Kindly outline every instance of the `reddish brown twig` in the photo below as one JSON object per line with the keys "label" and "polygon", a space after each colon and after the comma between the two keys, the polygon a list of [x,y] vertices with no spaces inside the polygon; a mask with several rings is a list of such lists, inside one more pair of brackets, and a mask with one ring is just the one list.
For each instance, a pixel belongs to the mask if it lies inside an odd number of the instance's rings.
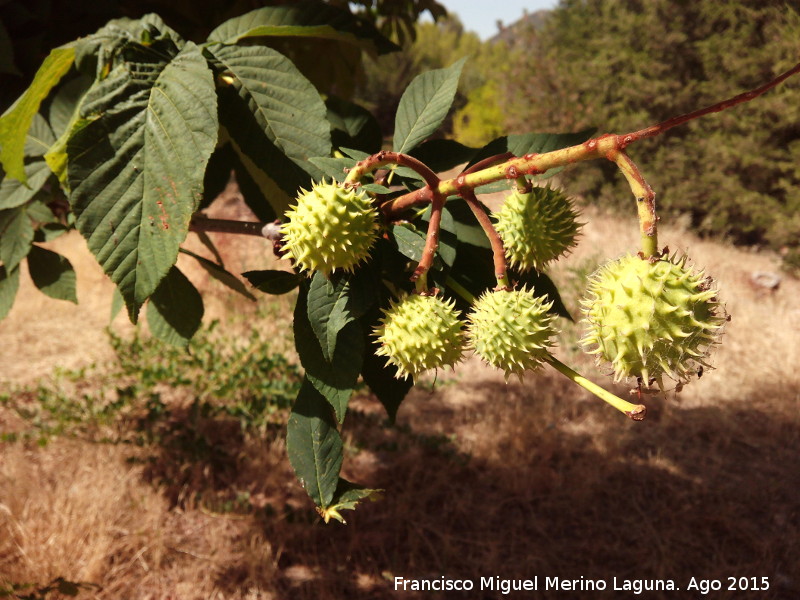
{"label": "reddish brown twig", "polygon": [[795,74],[800,73],[800,62],[793,67],[769,82],[756,89],[746,92],[704,108],[671,118],[659,123],[624,136],[622,142],[626,145],[642,139],[658,135],[674,127],[709,114],[722,111],[742,103],[747,102],[767,92]]}
{"label": "reddish brown twig", "polygon": [[387,151],[381,151],[357,163],[349,172],[345,180],[345,185],[355,186],[366,174],[373,172],[383,166],[391,164],[396,164],[410,168],[420,175],[425,181],[427,186],[433,189],[437,188],[442,180],[426,165],[417,159],[405,154]]}
{"label": "reddish brown twig", "polygon": [[438,247],[440,227],[444,203],[444,199],[440,194],[434,193],[433,199],[431,203],[431,214],[426,238],[426,242],[419,263],[411,277],[411,281],[416,281],[426,274],[432,265]]}

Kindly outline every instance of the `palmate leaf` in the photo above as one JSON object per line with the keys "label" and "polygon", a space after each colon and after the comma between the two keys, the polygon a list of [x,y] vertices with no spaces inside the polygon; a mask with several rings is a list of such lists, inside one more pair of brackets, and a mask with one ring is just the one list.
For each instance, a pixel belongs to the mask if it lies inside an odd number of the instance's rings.
{"label": "palmate leaf", "polygon": [[66,300],[77,304],[76,287],[76,274],[69,260],[65,257],[57,253],[33,244],[28,255],[28,268],[34,285],[45,294],[55,299]]}
{"label": "palmate leaf", "polygon": [[52,173],[45,162],[41,160],[36,160],[26,164],[24,168],[27,176],[27,184],[13,178],[4,178],[0,184],[0,210],[5,209],[18,207],[30,201],[45,184]]}
{"label": "palmate leaf", "polygon": [[13,305],[19,286],[19,268],[12,269],[8,269],[4,266],[0,266],[0,320],[5,318]]}
{"label": "palmate leaf", "polygon": [[241,274],[258,290],[268,294],[277,295],[285,294],[295,289],[306,279],[304,276],[280,270],[265,270],[261,271],[249,271]]}
{"label": "palmate leaf", "polygon": [[307,379],[305,379],[296,400],[287,424],[287,451],[291,465],[304,488],[317,506],[324,509],[331,505],[339,483],[339,474],[343,459],[343,443],[335,422],[330,406],[326,400]]}
{"label": "palmate leaf", "polygon": [[364,108],[354,103],[330,95],[326,100],[327,118],[331,125],[332,144],[338,148],[342,147],[355,148],[370,153],[378,152],[382,144],[382,135],[380,126],[374,116]]}
{"label": "palmate leaf", "polygon": [[0,260],[8,270],[13,270],[30,251],[34,236],[34,229],[25,206],[20,206],[12,209],[0,210]]}
{"label": "palmate leaf", "polygon": [[268,139],[289,158],[299,165],[305,167],[309,157],[329,155],[331,150],[330,125],[326,118],[327,111],[324,103],[314,87],[285,56],[268,47],[215,46],[207,49],[225,70],[225,75],[232,78],[234,87],[247,106]]}
{"label": "palmate leaf", "polygon": [[194,286],[177,267],[173,266],[152,295],[146,309],[147,321],[153,336],[169,344],[182,347],[187,345],[200,326],[204,312],[204,307],[201,295]]}
{"label": "palmate leaf", "polygon": [[181,248],[180,252],[194,258],[203,269],[212,277],[230,289],[252,301],[256,301],[256,298],[248,291],[243,282],[234,275],[224,268],[224,266],[188,250]]}
{"label": "palmate leaf", "polygon": [[319,272],[315,273],[310,285],[307,298],[307,316],[321,347],[325,360],[332,363],[334,357],[339,333],[347,324],[363,315],[375,300],[374,284],[368,280],[368,270],[361,269],[352,274],[346,273],[334,275],[329,279]]}
{"label": "palmate leaf", "polygon": [[340,41],[368,48],[379,53],[394,51],[399,48],[382,36],[370,23],[356,18],[351,12],[323,2],[307,0],[279,6],[263,7],[227,21],[211,32],[207,41],[234,44],[246,38],[259,37],[302,37]]}
{"label": "palmate leaf", "polygon": [[364,347],[363,327],[359,321],[349,321],[337,334],[334,353],[330,360],[325,357],[321,345],[309,320],[307,304],[307,292],[302,286],[294,312],[293,330],[296,348],[302,365],[306,371],[306,378],[334,409],[339,423],[344,420],[349,400],[355,388],[363,361]]}
{"label": "palmate leaf", "polygon": [[37,72],[32,83],[17,101],[0,119],[0,161],[7,177],[13,177],[24,183],[27,179],[23,163],[23,154],[29,127],[42,102],[71,67],[75,57],[75,49],[69,46],[53,49]]}
{"label": "palmate leaf", "polygon": [[318,512],[327,524],[332,518],[346,525],[346,522],[340,512],[344,510],[355,510],[360,501],[367,500],[377,500],[383,490],[364,488],[343,478],[339,478],[337,487],[328,507],[318,507]]}
{"label": "palmate leaf", "polygon": [[130,44],[126,62],[119,65],[88,92],[81,106],[81,126],[75,130],[67,145],[69,185],[72,190],[70,200],[77,217],[77,226],[105,271],[118,286],[125,300],[130,318],[135,321],[141,305],[154,291],[176,261],[179,246],[187,235],[190,218],[200,201],[205,167],[217,140],[216,96],[211,71],[197,46],[188,42],[176,56],[170,57],[147,47]]}
{"label": "palmate leaf", "polygon": [[458,86],[458,82],[466,57],[447,68],[428,71],[416,77],[402,95],[396,115],[393,148],[396,152],[407,153],[437,130],[450,110]]}
{"label": "palmate leaf", "polygon": [[307,159],[317,156],[329,156],[331,148],[330,126],[326,118],[326,108],[318,92],[287,58],[276,51],[265,47],[214,46],[206,49],[208,56],[222,72],[221,78],[232,82],[229,87],[220,91],[220,121],[225,139],[229,140],[241,164],[249,176],[263,191],[275,213],[283,214],[300,187],[308,187],[313,179],[320,179],[324,174]]}

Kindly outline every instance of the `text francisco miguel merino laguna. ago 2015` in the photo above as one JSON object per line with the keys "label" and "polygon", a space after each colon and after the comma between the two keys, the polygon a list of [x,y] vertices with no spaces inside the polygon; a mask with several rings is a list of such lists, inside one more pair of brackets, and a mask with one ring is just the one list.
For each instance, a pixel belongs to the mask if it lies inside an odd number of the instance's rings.
{"label": "text francisco miguel merino laguna. ago 2015", "polygon": [[681,589],[694,590],[704,594],[709,591],[722,589],[760,591],[769,590],[769,577],[727,577],[727,585],[724,579],[705,579],[693,577],[680,588],[673,579],[630,579],[614,577],[607,579],[544,577],[536,576],[526,579],[507,579],[496,576],[482,577],[475,579],[455,579],[444,576],[430,579],[412,579],[398,576],[393,578],[394,590],[414,592],[425,591],[493,591],[505,594],[523,591],[602,591],[606,590],[627,591],[637,595],[651,591],[676,591]]}

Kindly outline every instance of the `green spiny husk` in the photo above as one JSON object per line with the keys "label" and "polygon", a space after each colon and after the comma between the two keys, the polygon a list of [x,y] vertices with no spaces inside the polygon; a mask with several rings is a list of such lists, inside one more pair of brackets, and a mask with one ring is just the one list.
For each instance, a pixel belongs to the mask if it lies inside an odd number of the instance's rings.
{"label": "green spiny husk", "polygon": [[523,371],[538,369],[552,344],[550,338],[555,332],[552,325],[553,315],[549,311],[552,307],[553,302],[547,302],[545,297],[535,297],[534,290],[523,289],[516,290],[506,290],[486,291],[475,303],[472,311],[468,317],[468,345],[487,363],[504,371],[507,379],[513,373],[521,378]]}
{"label": "green spiny husk", "polygon": [[497,230],[503,242],[507,258],[512,265],[524,272],[532,268],[542,271],[548,263],[567,253],[575,245],[582,224],[577,221],[578,215],[567,196],[561,191],[545,187],[535,187],[526,193],[515,191],[506,198],[500,211],[495,214]]}
{"label": "green spiny husk", "polygon": [[293,258],[301,271],[320,271],[327,276],[336,269],[350,271],[368,257],[371,247],[377,238],[377,212],[367,194],[324,182],[314,185],[310,191],[302,190],[296,204],[286,212],[286,222],[280,227],[284,238],[284,254]]}
{"label": "green spiny husk", "polygon": [[422,295],[414,293],[391,302],[374,334],[380,347],[375,354],[387,357],[387,363],[397,367],[397,378],[417,377],[425,371],[447,366],[452,366],[461,359],[464,343],[462,324],[454,307],[454,301],[448,302],[441,298],[433,295]]}
{"label": "green spiny husk", "polygon": [[675,255],[649,259],[628,255],[604,265],[591,277],[586,298],[582,302],[587,330],[581,342],[588,352],[597,356],[599,362],[606,361],[612,365],[615,382],[630,377],[636,377],[648,388],[654,380],[662,387],[662,376],[666,375],[682,385],[702,366],[707,367],[706,357],[718,340],[727,316],[719,301],[713,280],[687,266],[687,257]]}

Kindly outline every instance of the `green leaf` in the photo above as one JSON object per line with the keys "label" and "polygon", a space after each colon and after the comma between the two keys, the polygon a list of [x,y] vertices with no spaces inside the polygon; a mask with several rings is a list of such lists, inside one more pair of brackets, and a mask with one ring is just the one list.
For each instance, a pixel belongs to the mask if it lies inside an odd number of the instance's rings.
{"label": "green leaf", "polygon": [[131,50],[128,63],[119,66],[87,93],[80,110],[86,123],[68,142],[68,169],[72,205],[77,217],[77,226],[105,271],[118,286],[126,302],[130,318],[135,321],[139,308],[153,292],[175,263],[180,245],[186,237],[190,219],[200,202],[204,171],[217,139],[216,97],[212,74],[195,44],[189,43],[172,59],[142,47]]}
{"label": "green leaf", "polygon": [[23,162],[24,149],[28,131],[41,103],[48,95],[50,91],[71,68],[76,53],[72,46],[53,49],[38,70],[32,83],[14,105],[0,117],[0,162],[8,177],[16,178],[24,183],[26,179]]}
{"label": "green leaf", "polygon": [[[419,262],[425,245],[426,237],[425,232],[419,230],[412,223],[403,223],[405,224],[391,226],[391,238],[395,245],[398,252],[415,262]],[[434,257],[433,268],[442,269],[443,265],[438,254]]]}
{"label": "green leaf", "polygon": [[50,198],[45,194],[41,194],[36,198],[27,204],[25,208],[30,219],[35,226],[43,224],[55,224],[60,222],[48,204]]}
{"label": "green leaf", "polygon": [[[311,186],[312,178],[306,170],[291,160],[267,137],[246,103],[233,88],[219,91],[220,142],[227,141],[235,152],[238,161],[259,190],[260,197],[265,198],[274,214],[281,215],[287,210],[299,188]],[[317,172],[310,162],[305,165]]]}
{"label": "green leaf", "polygon": [[283,153],[302,168],[310,157],[329,155],[331,150],[330,126],[327,120],[325,105],[315,88],[286,57],[271,48],[263,47],[220,46],[207,49],[224,68],[226,76],[233,78],[232,86],[246,103],[267,138]]}
{"label": "green leaf", "polygon": [[74,269],[68,259],[57,253],[33,244],[28,255],[28,267],[31,278],[34,284],[38,289],[51,298],[70,301],[77,304],[76,287],[76,277]]}
{"label": "green leaf", "polygon": [[187,345],[199,327],[204,313],[204,308],[202,298],[197,290],[178,268],[173,266],[152,295],[148,304],[146,314],[149,327],[153,336],[165,342],[176,346],[183,347]]}
{"label": "green leaf", "polygon": [[[413,261],[419,262],[426,243],[427,227],[430,216],[430,206],[424,213],[421,225],[424,229],[419,229],[415,224],[407,223],[400,225],[391,226],[392,237],[399,252]],[[432,266],[435,269],[442,271],[453,264],[456,258],[456,247],[457,243],[456,230],[456,225],[447,208],[444,207],[440,227],[439,242]]]}
{"label": "green leaf", "polygon": [[84,75],[80,75],[71,79],[59,87],[50,103],[47,113],[47,117],[53,132],[56,136],[60,136],[70,128],[73,122],[73,118],[76,114],[81,100],[93,83],[93,79]]}
{"label": "green leaf", "polygon": [[307,296],[307,312],[309,321],[320,344],[325,360],[331,363],[335,353],[337,337],[339,333],[347,324],[363,315],[374,301],[374,289],[367,280],[366,270],[360,270],[355,274],[346,274],[334,275],[329,279],[319,272],[314,273]]}
{"label": "green leaf", "polygon": [[[262,222],[274,221],[277,215],[270,202],[265,195],[269,188],[259,186],[242,160],[233,143],[229,141],[216,148],[209,161],[204,178],[204,196],[201,209],[210,205],[227,186],[233,173],[240,192],[245,203]],[[256,165],[247,159],[251,164],[251,168],[258,173],[263,173]],[[289,196],[275,187],[276,192],[285,199]],[[228,136],[227,131],[221,131],[221,138]],[[280,200],[282,204],[288,204],[287,200]],[[269,184],[274,188],[274,183]]]}
{"label": "green leaf", "polygon": [[425,142],[414,148],[410,153],[414,157],[421,161],[437,173],[447,171],[470,161],[477,153],[479,149],[466,146],[454,140],[448,139],[433,139]]}
{"label": "green leaf", "polygon": [[291,464],[300,482],[316,505],[323,508],[328,507],[333,499],[339,482],[339,475],[343,459],[343,443],[336,426],[330,406],[323,397],[308,380],[304,379],[287,424],[287,452]]}
{"label": "green leaf", "polygon": [[[491,248],[491,244],[486,234],[474,215],[466,201],[461,198],[455,198],[447,202],[447,209],[454,220],[457,240],[459,245],[468,244],[486,248]],[[489,211],[479,200],[479,204],[482,210],[488,215]]]}
{"label": "green leaf", "polygon": [[316,157],[310,159],[310,162],[319,169],[323,176],[332,178],[340,183],[344,182],[348,174],[347,170],[355,166],[357,161],[346,157]]}
{"label": "green leaf", "polygon": [[210,33],[207,41],[229,44],[234,44],[246,38],[279,36],[284,37],[302,37],[332,40],[360,46],[382,53],[394,51],[398,48],[377,32],[374,26],[355,17],[350,11],[341,9],[319,1],[306,1],[277,6],[260,8],[225,22]]}
{"label": "green leaf", "polygon": [[49,179],[51,172],[45,161],[39,160],[35,160],[25,165],[25,169],[27,181],[27,185],[16,179],[7,177],[0,184],[0,209],[6,209],[18,207],[30,201]]}
{"label": "green leaf", "polygon": [[110,314],[109,324],[112,323],[124,306],[124,299],[119,291],[119,289],[115,287],[112,296],[112,301],[111,305]]}
{"label": "green leaf", "polygon": [[349,400],[356,385],[362,363],[364,348],[363,332],[360,321],[351,321],[339,331],[335,351],[331,361],[326,360],[321,346],[308,318],[307,299],[307,292],[301,288],[294,314],[293,330],[296,348],[302,365],[306,371],[306,377],[334,408],[339,421],[343,422]]}
{"label": "green leaf", "polygon": [[195,259],[206,272],[227,287],[243,296],[249,300],[256,301],[256,298],[250,293],[242,282],[234,275],[228,271],[222,266],[206,258],[196,254],[188,250],[181,248],[181,252]]}
{"label": "green leaf", "polygon": [[70,230],[65,226],[59,223],[47,223],[35,229],[34,238],[34,242],[40,243],[53,241],[68,231]]}
{"label": "green leaf", "polygon": [[0,266],[0,320],[4,319],[7,315],[12,307],[19,287],[19,268],[12,269],[8,269],[4,266]]}
{"label": "green leaf", "polygon": [[29,252],[34,236],[34,230],[25,206],[0,211],[0,260],[8,270],[13,270]]}
{"label": "green leaf", "polygon": [[466,56],[447,68],[434,70],[423,73],[415,78],[402,95],[396,114],[393,151],[407,153],[425,139],[437,130],[446,117],[455,96],[462,68],[466,60]]}
{"label": "green leaf", "polygon": [[339,478],[338,484],[336,490],[329,506],[318,511],[327,524],[332,518],[346,525],[345,519],[341,516],[341,511],[346,510],[354,510],[359,502],[366,499],[377,500],[383,490],[363,488],[343,478]]}
{"label": "green leaf", "polygon": [[345,147],[354,148],[370,153],[378,152],[381,148],[383,139],[380,126],[374,116],[366,109],[354,103],[330,95],[325,102],[327,109],[327,118],[331,126],[332,145],[337,148]]}
{"label": "green leaf", "polygon": [[379,184],[368,184],[370,183],[361,185],[361,189],[374,194],[388,194],[393,193],[391,189]]}
{"label": "green leaf", "polygon": [[50,146],[44,156],[45,160],[52,171],[56,176],[64,189],[68,189],[67,174],[67,143],[74,132],[86,124],[80,121],[80,107],[82,99],[90,88],[93,81],[87,77],[80,76],[63,85],[55,95],[50,105],[49,114],[54,133],[59,136]]}
{"label": "green leaf", "polygon": [[305,281],[305,276],[285,271],[277,270],[265,270],[261,271],[249,271],[241,274],[258,290],[268,294],[279,295],[287,293],[299,286],[301,282]]}
{"label": "green leaf", "polygon": [[47,121],[40,113],[36,113],[33,119],[27,135],[24,151],[25,157],[39,157],[44,155],[50,147],[56,140],[54,133]]}

